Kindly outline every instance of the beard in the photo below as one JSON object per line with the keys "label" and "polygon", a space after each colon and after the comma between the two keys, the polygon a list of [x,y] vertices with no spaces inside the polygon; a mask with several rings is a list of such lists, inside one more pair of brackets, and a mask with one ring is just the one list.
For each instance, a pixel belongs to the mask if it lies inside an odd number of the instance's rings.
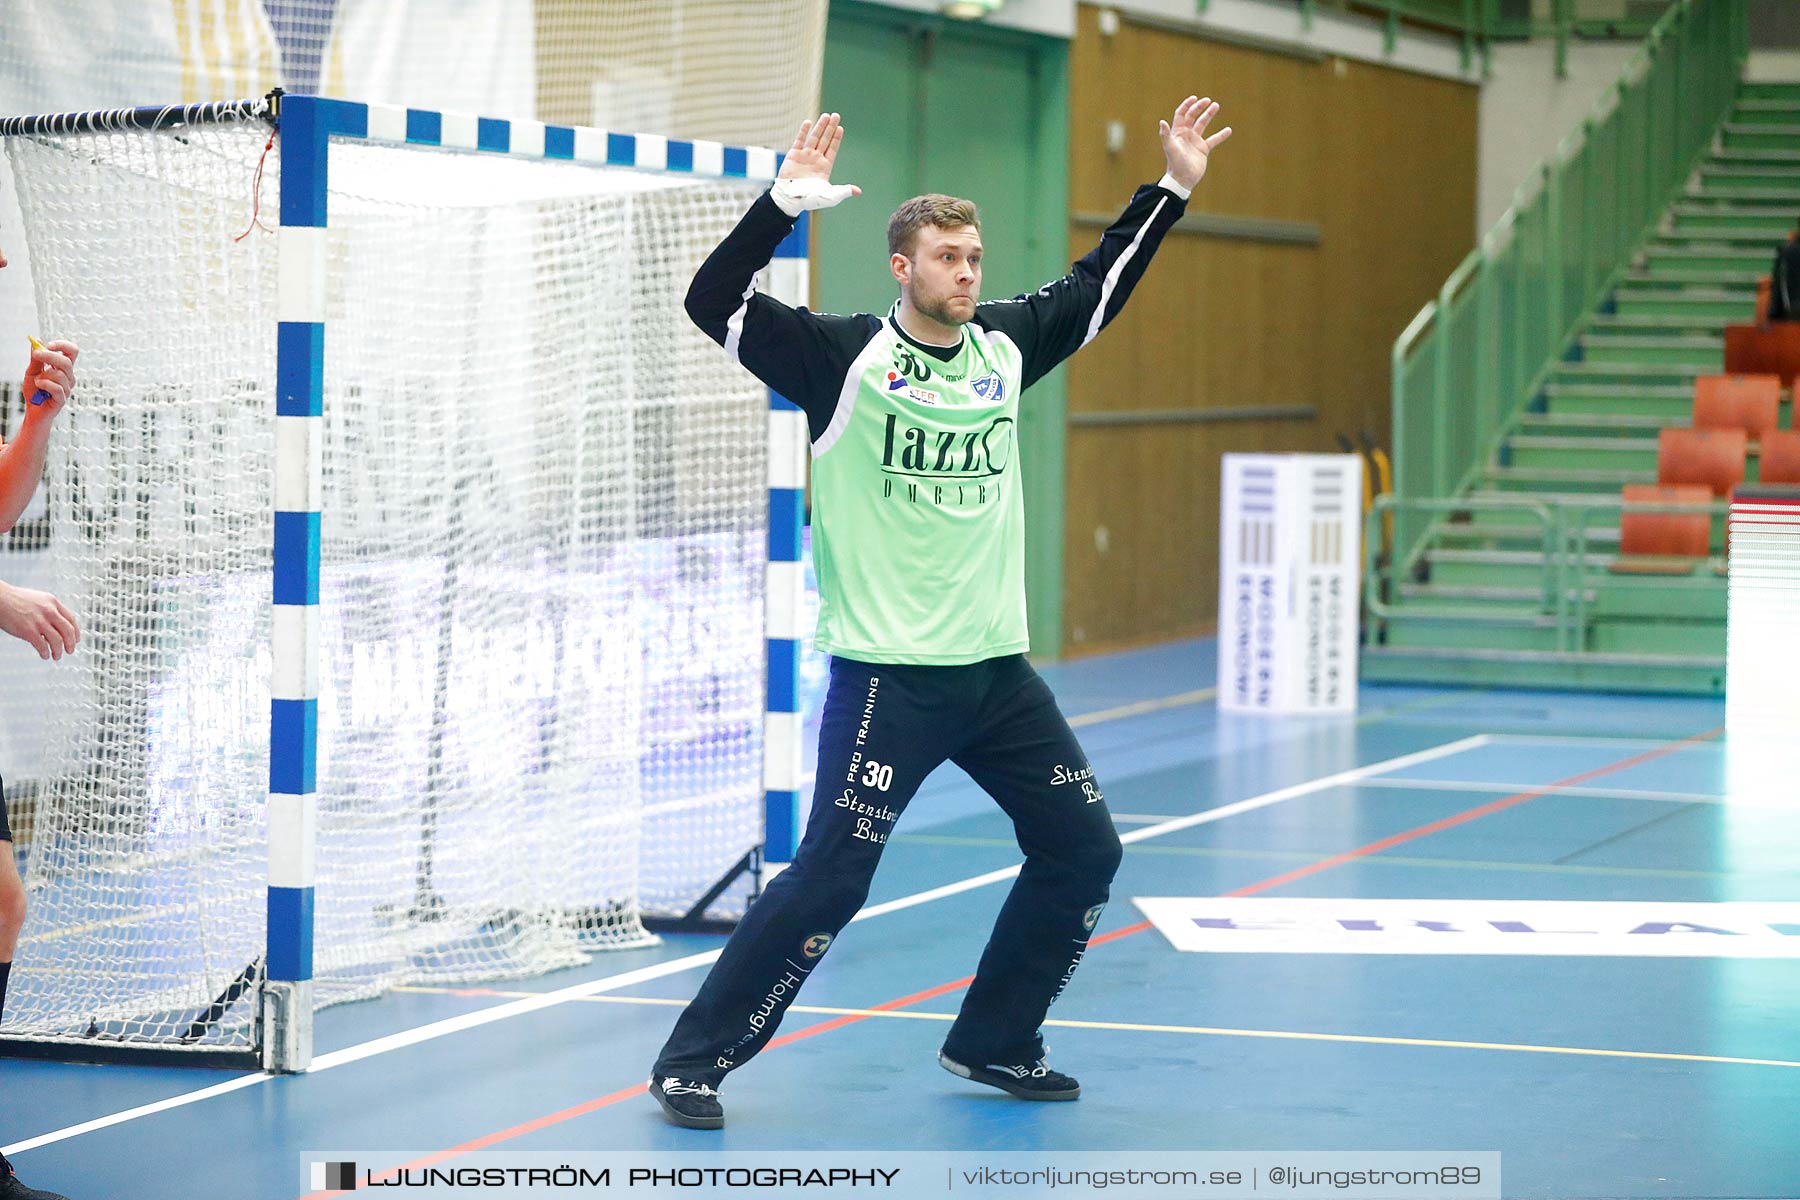
{"label": "beard", "polygon": [[913,307],[922,315],[946,327],[959,327],[971,321],[975,312],[975,302],[971,297],[965,307],[953,307],[962,297],[949,296],[925,298],[914,294]]}

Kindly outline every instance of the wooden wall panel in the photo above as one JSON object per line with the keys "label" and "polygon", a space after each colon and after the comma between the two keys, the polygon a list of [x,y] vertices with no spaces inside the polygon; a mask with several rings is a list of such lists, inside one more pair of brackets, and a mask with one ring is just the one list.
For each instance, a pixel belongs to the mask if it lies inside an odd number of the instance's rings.
{"label": "wooden wall panel", "polygon": [[[1393,340],[1472,246],[1475,222],[1478,90],[1469,86],[1345,60],[1311,61],[1121,19],[1117,35],[1101,36],[1095,6],[1083,4],[1070,62],[1070,213],[1116,213],[1136,186],[1161,174],[1156,125],[1189,92],[1212,95],[1234,132],[1189,204],[1189,211],[1312,224],[1319,232],[1316,246],[1171,233],[1121,318],[1068,365],[1064,645],[1072,653],[1206,631],[1216,618],[1219,455],[1234,451],[1333,451],[1338,432],[1389,439],[1388,358]],[[1317,419],[1096,427],[1079,424],[1078,413],[1314,404]],[[1090,250],[1100,232],[1071,217],[1070,258]],[[1106,127],[1123,121],[1127,143],[1117,155],[1106,150]]]}

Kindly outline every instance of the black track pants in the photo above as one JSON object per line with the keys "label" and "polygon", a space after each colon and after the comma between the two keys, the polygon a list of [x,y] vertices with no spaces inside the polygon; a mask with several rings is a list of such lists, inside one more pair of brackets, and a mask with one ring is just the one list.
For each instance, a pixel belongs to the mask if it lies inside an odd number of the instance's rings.
{"label": "black track pants", "polygon": [[1011,818],[1026,861],[998,918],[944,1050],[966,1064],[1016,1064],[1036,1060],[1043,1052],[1039,1026],[1085,951],[1121,856],[1121,847],[1098,785],[1050,690],[1021,654],[955,667],[883,665],[834,658],[822,723],[817,781],[807,831],[792,865],[772,879],[747,913],[658,1056],[654,1072],[713,1084],[760,1052],[830,943],[863,905],[886,838],[926,775],[951,759],[987,791]]}

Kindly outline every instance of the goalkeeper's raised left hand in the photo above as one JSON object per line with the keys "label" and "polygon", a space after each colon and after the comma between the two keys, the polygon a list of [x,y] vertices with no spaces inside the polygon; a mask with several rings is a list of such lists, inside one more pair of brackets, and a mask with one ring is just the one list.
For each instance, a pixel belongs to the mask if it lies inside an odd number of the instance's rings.
{"label": "goalkeeper's raised left hand", "polygon": [[839,114],[826,112],[816,119],[803,122],[790,149],[770,193],[777,205],[790,216],[798,216],[800,212],[833,207],[845,199],[862,194],[856,185],[832,184],[830,178],[844,133]]}

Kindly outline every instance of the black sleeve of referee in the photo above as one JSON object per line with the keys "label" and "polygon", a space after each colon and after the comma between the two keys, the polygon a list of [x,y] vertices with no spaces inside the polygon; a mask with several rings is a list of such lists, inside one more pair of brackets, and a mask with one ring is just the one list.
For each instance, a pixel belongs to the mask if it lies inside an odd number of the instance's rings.
{"label": "black sleeve of referee", "polygon": [[767,386],[805,411],[812,438],[816,441],[832,419],[849,367],[880,325],[873,316],[844,317],[820,315],[803,308],[795,309],[755,289],[755,275],[769,264],[777,247],[796,224],[764,193],[697,271],[685,300],[685,310],[694,323]]}
{"label": "black sleeve of referee", "polygon": [[978,318],[985,325],[1006,334],[1020,347],[1024,362],[1023,387],[1027,388],[1096,336],[1118,314],[1167,232],[1185,211],[1186,201],[1158,185],[1146,185],[1139,188],[1121,214],[1104,233],[1098,246],[1074,264],[1069,274],[1030,294],[980,305]]}

